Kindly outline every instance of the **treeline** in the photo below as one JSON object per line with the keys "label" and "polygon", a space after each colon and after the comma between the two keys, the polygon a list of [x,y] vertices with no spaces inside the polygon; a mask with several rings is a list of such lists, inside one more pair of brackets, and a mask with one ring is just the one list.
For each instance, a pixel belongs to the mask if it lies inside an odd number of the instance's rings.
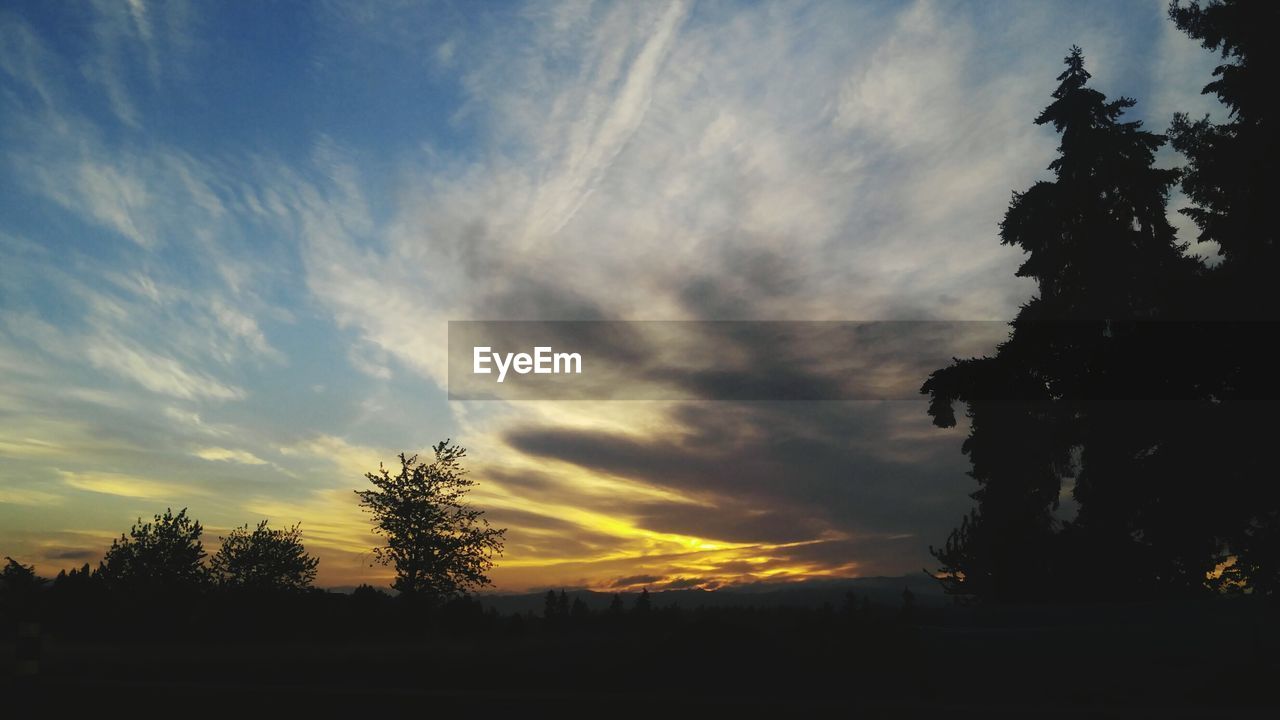
{"label": "treeline", "polygon": [[[207,698],[283,695],[305,704],[330,704],[346,693],[376,693],[380,703],[423,694],[470,703],[563,701],[557,693],[590,693],[606,702],[614,692],[629,698],[695,697],[718,703],[852,706],[939,703],[946,707],[992,701],[1096,709],[1097,703],[1136,703],[1139,709],[1179,702],[1234,705],[1272,702],[1265,692],[1276,632],[1274,616],[1249,599],[1217,599],[1201,606],[1100,608],[1087,617],[1076,608],[916,607],[908,593],[897,604],[878,604],[862,593],[816,607],[678,607],[658,593],[616,594],[604,606],[563,591],[546,592],[542,609],[502,615],[475,595],[429,605],[417,594],[394,595],[365,585],[350,593],[284,590],[246,594],[215,585],[160,603],[135,600],[111,590],[95,572],[33,585],[11,563],[3,574],[5,598],[24,589],[38,599],[36,612],[47,647],[41,659],[40,684],[51,691],[87,687],[95,692],[204,693]],[[1066,687],[1060,678],[1078,674]]]}
{"label": "treeline", "polygon": [[314,588],[318,560],[306,552],[299,526],[273,530],[266,521],[233,529],[210,556],[203,547],[203,525],[186,511],[168,509],[145,522],[141,519],[112,543],[99,563],[61,571],[52,579],[37,576],[35,568],[9,557],[0,573],[0,620],[7,634],[17,622],[39,622],[46,633],[69,638],[123,638],[158,637],[212,639],[232,637],[325,638],[337,637],[402,638],[407,634],[577,635],[642,632],[682,632],[697,627],[709,633],[718,628],[765,632],[843,628],[865,630],[911,625],[921,618],[910,591],[904,591],[900,607],[883,607],[850,591],[839,609],[827,604],[819,608],[659,607],[646,588],[629,599],[614,593],[607,607],[592,609],[580,596],[572,597],[564,590],[546,592],[542,612],[502,614],[473,594],[390,593],[366,584],[347,594]]}
{"label": "treeline", "polygon": [[[300,525],[273,530],[265,519],[252,528],[247,525],[232,529],[213,556],[207,555],[202,542],[203,527],[199,521],[190,517],[185,508],[175,513],[170,508],[145,523],[141,519],[111,544],[101,561],[92,569],[87,562],[80,569],[62,570],[52,582],[55,587],[78,588],[96,587],[122,595],[137,598],[182,595],[212,588],[236,591],[267,593],[304,591],[312,588],[320,560],[308,554],[302,542]],[[35,575],[34,569],[8,557],[2,576],[7,589],[38,587],[47,582]]]}
{"label": "treeline", "polygon": [[[203,526],[183,509],[175,513],[170,508],[146,522],[141,519],[114,541],[97,566],[61,571],[51,582],[36,576],[34,568],[10,558],[0,574],[0,614],[21,620],[45,617],[81,628],[115,624],[123,634],[144,627],[153,632],[170,626],[188,631],[198,619],[213,633],[244,627],[259,631],[270,628],[301,627],[298,619],[325,615],[327,624],[348,625],[344,617],[358,618],[366,607],[391,596],[370,586],[360,586],[348,602],[347,597],[314,589],[319,561],[305,549],[300,525],[274,530],[266,520],[232,529],[211,557],[202,542]],[[466,450],[446,440],[433,446],[431,459],[420,461],[417,455],[399,454],[399,472],[393,475],[386,466],[364,476],[373,488],[353,491],[371,516],[373,533],[384,542],[373,549],[374,559],[396,570],[392,587],[400,597],[395,605],[382,609],[428,619],[435,612],[463,618],[478,614],[469,593],[490,583],[486,573],[502,550],[504,530],[490,527],[482,512],[463,501],[473,482],[462,463]]]}
{"label": "treeline", "polygon": [[[1028,253],[1017,275],[1036,280],[1038,291],[1012,321],[1009,337],[991,356],[961,360],[933,373],[923,387],[935,425],[956,425],[956,403],[966,406],[970,433],[963,447],[978,485],[975,508],[934,554],[939,563],[937,575],[951,593],[1000,602],[1093,601],[1226,592],[1280,596],[1280,485],[1275,482],[1276,345],[1280,342],[1280,253],[1274,207],[1280,164],[1276,143],[1277,33],[1280,29],[1280,3],[1244,0],[1169,5],[1175,25],[1223,58],[1204,90],[1223,103],[1225,122],[1175,115],[1167,137],[1124,118],[1134,99],[1110,99],[1092,87],[1081,49],[1072,47],[1049,105],[1034,121],[1061,134],[1051,178],[1015,194],[1000,226],[1002,241]],[[1214,264],[1189,255],[1167,218],[1168,193],[1179,185],[1192,206],[1183,211],[1199,228],[1198,240],[1217,244],[1220,257]],[[1155,154],[1169,141],[1187,162],[1183,168],[1159,168]],[[1069,495],[1075,514],[1061,518],[1058,505]]]}
{"label": "treeline", "polygon": [[0,573],[0,615],[13,620],[47,621],[81,631],[103,631],[114,625],[135,629],[144,625],[160,630],[208,615],[210,608],[254,605],[283,607],[300,597],[318,592],[313,587],[319,561],[305,551],[299,526],[273,530],[266,520],[232,529],[211,557],[204,549],[202,524],[188,515],[185,508],[175,513],[169,509],[146,522],[141,519],[112,543],[99,563],[61,571],[52,580],[37,576],[34,568],[9,557]]}
{"label": "treeline", "polygon": [[[757,695],[789,695],[802,689],[826,698],[852,683],[902,693],[920,683],[917,625],[898,608],[876,606],[856,596],[839,607],[681,607],[663,604],[660,594],[616,595],[607,607],[589,607],[557,591],[545,610],[502,614],[474,594],[428,604],[417,594],[393,594],[364,584],[350,594],[312,589],[245,593],[210,583],[179,594],[143,597],[112,589],[100,573],[75,571],[39,585],[10,585],[9,576],[31,577],[26,570],[8,572],[3,586],[8,616],[15,593],[27,592],[29,621],[36,621],[47,648],[41,657],[40,683],[50,688],[89,686],[112,692],[121,687],[173,692],[203,689],[215,700],[224,692],[300,692],[298,702],[322,703],[332,687],[351,693],[390,687],[392,701],[400,692],[481,693],[487,703],[508,693],[587,692],[627,692],[657,695],[722,694],[734,688]],[[0,623],[0,647],[11,641],[12,623]]]}

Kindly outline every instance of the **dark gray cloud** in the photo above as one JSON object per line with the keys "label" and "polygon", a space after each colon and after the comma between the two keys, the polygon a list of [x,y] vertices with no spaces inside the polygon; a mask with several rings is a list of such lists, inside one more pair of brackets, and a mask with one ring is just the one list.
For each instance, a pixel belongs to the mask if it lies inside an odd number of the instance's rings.
{"label": "dark gray cloud", "polygon": [[662,576],[643,574],[638,575],[634,575],[618,578],[612,583],[612,587],[619,588],[645,584],[655,583],[663,579]]}
{"label": "dark gray cloud", "polygon": [[708,258],[706,272],[690,277],[676,293],[683,307],[693,319],[714,320],[756,319],[761,316],[761,307],[774,300],[792,298],[802,290],[806,269],[803,263],[774,249],[786,245],[782,238],[758,238],[746,233],[737,233],[731,243],[722,245],[716,257]]}
{"label": "dark gray cloud", "polygon": [[678,578],[661,584],[659,589],[668,590],[687,589],[702,586],[706,581],[705,579],[696,577],[678,577]]}
{"label": "dark gray cloud", "polygon": [[101,556],[102,550],[75,548],[54,551],[46,554],[47,559],[57,560],[88,561]]}
{"label": "dark gray cloud", "polygon": [[[707,506],[627,501],[617,509],[628,512],[646,529],[740,542],[782,544],[817,539],[834,534],[853,537],[857,552],[843,557],[860,559],[887,556],[886,546],[901,554],[903,543],[893,538],[913,536],[918,563],[927,544],[939,544],[968,505],[966,463],[959,452],[963,431],[932,428],[922,403],[691,403],[678,405],[670,414],[670,433],[639,439],[612,433],[555,427],[520,427],[505,435],[508,443],[523,454],[563,461],[600,473],[618,475],[706,500]],[[791,549],[778,562],[793,562],[830,552],[832,558],[855,549],[854,545],[826,542]]]}
{"label": "dark gray cloud", "polygon": [[737,501],[727,496],[718,496],[712,506],[693,505],[676,503],[649,503],[629,502],[617,509],[627,511],[645,529],[696,537],[701,536],[731,542],[787,543],[811,539],[826,529],[824,521],[812,517],[796,508],[780,507],[765,509],[749,501]]}

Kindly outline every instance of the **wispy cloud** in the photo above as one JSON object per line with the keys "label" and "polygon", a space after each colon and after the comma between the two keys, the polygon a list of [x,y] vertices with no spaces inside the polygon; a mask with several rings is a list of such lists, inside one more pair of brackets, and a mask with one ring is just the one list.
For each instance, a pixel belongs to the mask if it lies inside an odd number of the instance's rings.
{"label": "wispy cloud", "polygon": [[265,465],[266,461],[247,451],[215,447],[206,447],[195,450],[192,454],[201,459],[218,462],[230,462],[249,465]]}
{"label": "wispy cloud", "polygon": [[63,498],[58,494],[35,488],[13,487],[0,487],[0,504],[32,506],[45,506],[61,502]]}
{"label": "wispy cloud", "polygon": [[151,479],[122,473],[61,471],[63,483],[72,488],[95,493],[132,498],[167,501],[171,502],[203,493],[188,485]]}
{"label": "wispy cloud", "polygon": [[151,391],[186,399],[206,398],[217,399],[236,399],[244,396],[244,390],[223,384],[204,374],[186,370],[177,360],[127,346],[110,338],[98,338],[87,347],[87,357],[93,365],[130,379]]}

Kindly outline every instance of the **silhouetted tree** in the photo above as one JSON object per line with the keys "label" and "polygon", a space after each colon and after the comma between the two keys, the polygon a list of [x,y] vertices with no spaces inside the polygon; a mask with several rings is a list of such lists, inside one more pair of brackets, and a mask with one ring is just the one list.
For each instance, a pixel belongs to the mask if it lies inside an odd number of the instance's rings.
{"label": "silhouetted tree", "polygon": [[1189,161],[1181,186],[1195,206],[1182,210],[1200,227],[1200,240],[1217,242],[1223,259],[1215,279],[1216,289],[1231,303],[1231,317],[1280,320],[1280,288],[1275,281],[1280,259],[1273,205],[1280,188],[1275,120],[1275,85],[1280,69],[1280,56],[1275,37],[1280,25],[1280,4],[1251,0],[1216,0],[1204,4],[1171,2],[1168,13],[1179,28],[1212,51],[1219,51],[1224,62],[1214,70],[1215,79],[1203,88],[1203,93],[1216,95],[1231,114],[1227,122],[1214,125],[1207,116],[1193,122],[1184,112],[1176,115],[1170,134],[1173,144]]}
{"label": "silhouetted tree", "polygon": [[391,596],[383,590],[366,583],[362,583],[353,589],[351,596],[353,602],[363,610],[369,610],[376,607],[381,603],[391,599]]}
{"label": "silhouetted tree", "polygon": [[633,612],[638,615],[647,615],[651,609],[651,601],[648,589],[644,588],[636,598],[633,608]]}
{"label": "silhouetted tree", "polygon": [[1210,342],[1199,342],[1197,373],[1213,400],[1196,425],[1198,445],[1211,448],[1212,463],[1201,460],[1203,475],[1212,478],[1214,492],[1203,494],[1197,514],[1212,517],[1225,553],[1235,558],[1222,579],[1262,594],[1280,595],[1280,486],[1259,480],[1275,474],[1270,452],[1275,426],[1269,410],[1277,398],[1273,349],[1280,336],[1280,284],[1280,252],[1273,206],[1280,188],[1280,153],[1277,148],[1275,88],[1280,71],[1280,56],[1275,38],[1280,25],[1280,3],[1237,0],[1170,4],[1170,16],[1178,27],[1209,50],[1219,52],[1223,60],[1202,92],[1215,95],[1230,112],[1226,122],[1214,124],[1207,116],[1194,122],[1185,114],[1176,115],[1170,133],[1174,146],[1189,160],[1181,187],[1194,206],[1183,210],[1199,226],[1199,240],[1217,242],[1222,261],[1209,272],[1200,300],[1205,316],[1224,322]]}
{"label": "silhouetted tree", "polygon": [[[1111,101],[1089,86],[1081,50],[1073,46],[1050,104],[1035,121],[1052,125],[1062,135],[1057,158],[1048,166],[1055,176],[1015,195],[1000,227],[1002,243],[1018,246],[1029,254],[1016,274],[1037,280],[1038,293],[1011,322],[1012,332],[994,356],[959,361],[932,374],[921,390],[932,397],[929,412],[940,427],[955,425],[954,402],[966,403],[971,433],[963,445],[980,488],[972,495],[979,504],[940,549],[930,549],[941,564],[938,576],[949,591],[1002,600],[1044,598],[1059,590],[1066,576],[1117,568],[1106,579],[1090,578],[1085,584],[1100,587],[1149,570],[1135,565],[1135,529],[1151,474],[1136,461],[1158,443],[1163,422],[1150,423],[1157,409],[1148,402],[1115,403],[1116,399],[1170,398],[1169,378],[1179,373],[1162,365],[1161,344],[1132,329],[1140,322],[1163,319],[1196,278],[1196,263],[1185,257],[1165,214],[1166,198],[1178,172],[1154,168],[1154,153],[1166,140],[1119,118],[1135,102],[1128,98]],[[1079,536],[1098,549],[1087,562],[1064,562],[1054,517],[1064,476],[1075,475],[1074,496],[1081,506]]]}
{"label": "silhouetted tree", "polygon": [[582,623],[591,615],[591,611],[585,601],[580,597],[575,597],[570,611],[570,617],[577,623]]}
{"label": "silhouetted tree", "polygon": [[112,608],[102,575],[85,562],[81,567],[60,571],[42,595],[41,602],[48,617],[61,623],[62,627],[67,630],[91,631],[100,625]]}
{"label": "silhouetted tree", "polygon": [[616,593],[612,597],[608,609],[609,615],[614,617],[621,616],[624,612],[624,605],[622,597]]}
{"label": "silhouetted tree", "polygon": [[54,579],[49,589],[50,602],[62,609],[76,608],[82,610],[87,606],[99,604],[103,598],[105,591],[103,577],[86,562],[80,569],[61,570]]}
{"label": "silhouetted tree", "polygon": [[73,568],[69,570],[60,570],[58,574],[53,581],[53,588],[75,592],[86,586],[94,580],[96,576],[89,564],[85,563],[81,568]]}
{"label": "silhouetted tree", "polygon": [[32,593],[46,581],[35,574],[34,566],[24,565],[6,555],[6,564],[0,572],[0,592],[9,593]]}
{"label": "silhouetted tree", "polygon": [[208,575],[202,563],[205,553],[200,539],[203,529],[199,522],[189,517],[185,508],[175,514],[168,508],[164,514],[156,514],[152,522],[142,523],[141,519],[125,534],[113,542],[100,564],[99,571],[108,587],[114,590],[148,593],[157,592],[183,592],[196,590],[205,585]]}
{"label": "silhouetted tree", "polygon": [[210,559],[210,570],[215,581],[224,588],[264,592],[283,591],[299,591],[311,588],[316,576],[319,560],[308,554],[302,542],[300,525],[281,530],[269,529],[267,520],[263,520],[251,531],[247,525],[232,530],[222,541],[221,547]]}
{"label": "silhouetted tree", "polygon": [[842,611],[845,616],[851,618],[856,615],[857,607],[857,597],[855,593],[851,591],[845,593]]}
{"label": "silhouetted tree", "polygon": [[381,563],[393,565],[397,576],[392,586],[403,595],[438,601],[454,597],[490,583],[487,573],[493,565],[493,557],[502,553],[505,529],[492,529],[482,511],[465,504],[463,499],[475,482],[467,477],[461,463],[466,450],[445,440],[433,447],[434,459],[431,463],[420,463],[417,456],[399,455],[401,469],[394,476],[384,467],[365,476],[375,489],[356,491],[361,505],[373,515],[374,531],[385,538],[386,545],[374,549],[375,558]]}
{"label": "silhouetted tree", "polygon": [[544,618],[552,625],[562,625],[571,618],[579,619],[578,604],[582,602],[580,598],[576,599],[571,607],[569,598],[565,590],[561,589],[559,593],[549,589],[544,599]]}
{"label": "silhouetted tree", "polygon": [[24,565],[6,555],[6,564],[0,572],[0,611],[10,612],[16,615],[24,615],[34,610],[36,603],[36,594],[47,581],[35,574],[34,566]]}
{"label": "silhouetted tree", "polygon": [[908,588],[904,588],[902,595],[902,603],[899,612],[898,618],[900,622],[909,623],[914,621],[915,615],[915,596]]}

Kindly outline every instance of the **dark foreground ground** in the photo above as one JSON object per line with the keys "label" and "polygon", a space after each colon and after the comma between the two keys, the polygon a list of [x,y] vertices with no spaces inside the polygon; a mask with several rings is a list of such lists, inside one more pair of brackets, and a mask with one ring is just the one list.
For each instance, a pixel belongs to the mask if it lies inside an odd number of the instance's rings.
{"label": "dark foreground ground", "polygon": [[617,613],[595,611],[548,621],[537,614],[502,614],[471,605],[423,614],[386,599],[358,608],[330,603],[225,606],[193,616],[154,608],[42,622],[39,673],[17,677],[17,639],[10,633],[0,642],[5,708],[29,707],[32,717],[83,702],[131,707],[144,700],[184,699],[190,709],[247,709],[280,702],[295,710],[381,709],[513,711],[535,708],[606,714],[768,710],[813,713],[853,709],[859,717],[973,716],[1002,717],[1268,717],[1280,703],[1280,627],[1275,606],[1245,598],[1176,603],[1058,607],[944,608],[843,607],[655,609]]}

